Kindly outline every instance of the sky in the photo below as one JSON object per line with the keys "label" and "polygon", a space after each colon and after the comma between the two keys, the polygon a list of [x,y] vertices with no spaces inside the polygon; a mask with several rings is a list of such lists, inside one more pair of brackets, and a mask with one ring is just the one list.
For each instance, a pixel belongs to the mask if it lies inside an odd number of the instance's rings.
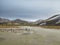
{"label": "sky", "polygon": [[60,0],[0,0],[0,17],[4,18],[13,19],[18,19],[16,18],[25,20],[30,21],[34,21],[40,19],[46,19],[50,17],[55,14],[59,14],[58,13],[60,14]]}

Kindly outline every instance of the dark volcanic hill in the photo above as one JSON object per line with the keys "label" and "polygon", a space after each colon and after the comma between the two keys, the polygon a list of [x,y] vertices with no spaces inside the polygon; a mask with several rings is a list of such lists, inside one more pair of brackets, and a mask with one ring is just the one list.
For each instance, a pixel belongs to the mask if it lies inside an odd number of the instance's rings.
{"label": "dark volcanic hill", "polygon": [[60,14],[56,14],[58,15],[55,15],[49,18],[38,23],[37,25],[52,25],[52,26],[56,25],[60,26]]}

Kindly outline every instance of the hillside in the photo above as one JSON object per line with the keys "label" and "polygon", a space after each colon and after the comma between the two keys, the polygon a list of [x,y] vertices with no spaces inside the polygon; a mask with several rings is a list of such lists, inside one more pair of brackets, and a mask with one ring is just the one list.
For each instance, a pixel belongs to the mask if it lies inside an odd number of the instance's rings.
{"label": "hillside", "polygon": [[27,21],[19,19],[11,20],[3,18],[0,18],[0,25],[4,25],[2,26],[7,25],[13,26],[11,25],[15,26],[13,25],[17,26],[16,25],[20,26],[19,25],[25,26],[24,25],[28,26],[26,25],[32,25],[32,23],[30,23]]}
{"label": "hillside", "polygon": [[49,18],[38,23],[36,24],[39,25],[43,25],[54,26],[58,26],[56,25],[60,26],[60,14],[56,14],[58,15],[55,15]]}

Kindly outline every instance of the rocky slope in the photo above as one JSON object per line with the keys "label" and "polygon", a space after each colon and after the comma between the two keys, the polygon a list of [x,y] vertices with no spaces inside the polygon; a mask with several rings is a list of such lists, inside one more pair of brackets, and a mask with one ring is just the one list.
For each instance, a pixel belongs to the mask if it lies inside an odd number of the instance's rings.
{"label": "rocky slope", "polygon": [[38,23],[38,25],[52,25],[52,26],[56,25],[60,26],[60,14],[56,14],[58,15],[55,15],[49,18]]}

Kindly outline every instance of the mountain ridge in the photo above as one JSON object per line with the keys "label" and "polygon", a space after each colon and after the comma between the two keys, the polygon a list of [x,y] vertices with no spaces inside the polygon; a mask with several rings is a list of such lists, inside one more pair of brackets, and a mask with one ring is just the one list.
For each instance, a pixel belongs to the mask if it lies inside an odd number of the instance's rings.
{"label": "mountain ridge", "polygon": [[52,16],[49,18],[38,23],[37,25],[43,25],[54,26],[56,25],[57,27],[57,25],[60,26],[60,14],[59,14]]}

